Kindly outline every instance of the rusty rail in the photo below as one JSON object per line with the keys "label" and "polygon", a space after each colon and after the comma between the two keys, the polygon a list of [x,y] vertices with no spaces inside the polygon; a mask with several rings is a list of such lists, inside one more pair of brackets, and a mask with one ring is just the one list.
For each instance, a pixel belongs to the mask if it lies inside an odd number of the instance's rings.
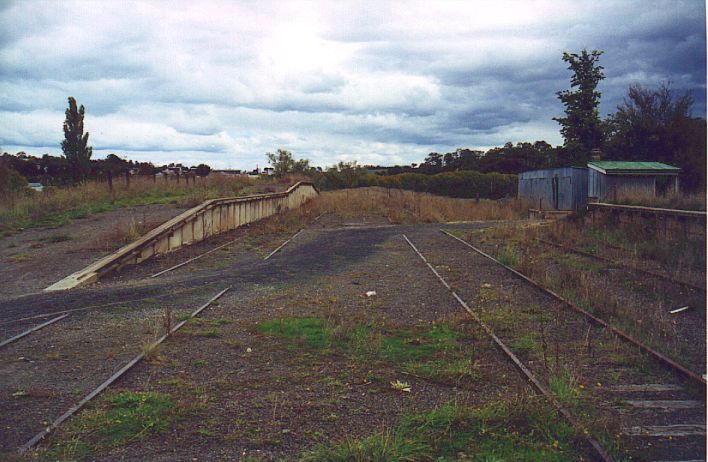
{"label": "rusty rail", "polygon": [[454,298],[482,328],[487,334],[504,353],[527,378],[533,385],[557,410],[575,429],[580,434],[584,435],[586,440],[597,454],[602,461],[606,462],[611,462],[614,460],[599,443],[573,416],[566,408],[561,405],[558,401],[533,373],[510,349],[507,345],[502,342],[494,332],[468,305],[452,288],[447,282],[427,260],[405,234],[402,235],[406,241],[429,268],[442,284],[445,288],[449,290]]}
{"label": "rusty rail", "polygon": [[[20,452],[24,452],[34,447],[43,439],[86,405],[90,401],[101,393],[119,378],[142,360],[145,356],[145,352],[143,351],[110,377],[54,421],[19,448]],[[196,317],[205,309],[222,296],[229,291],[231,287],[227,287],[214,296],[204,304],[191,313],[190,319]],[[189,319],[185,319],[177,324],[160,338],[148,347],[149,350],[160,344],[187,323]]]}
{"label": "rusty rail", "polygon": [[564,298],[518,271],[500,262],[493,257],[456,236],[444,230],[440,229],[440,231],[465,245],[477,253],[503,267],[518,277],[524,280],[541,291],[549,295],[590,319],[593,322],[604,327],[619,338],[636,346],[643,352],[648,354],[664,365],[680,373],[684,376],[701,385],[706,386],[706,379],[699,374],[679,364],[670,358],[652,348],[621,330],[616,328],[605,321]]}

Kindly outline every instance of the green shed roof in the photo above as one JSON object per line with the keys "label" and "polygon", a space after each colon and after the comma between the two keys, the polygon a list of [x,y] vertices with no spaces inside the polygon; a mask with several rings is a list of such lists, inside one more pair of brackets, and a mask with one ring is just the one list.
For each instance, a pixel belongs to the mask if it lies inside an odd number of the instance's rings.
{"label": "green shed roof", "polygon": [[659,162],[644,162],[622,161],[592,161],[587,164],[589,168],[591,168],[605,174],[612,175],[624,174],[635,175],[639,175],[643,174],[650,175],[676,175],[680,172],[680,168]]}

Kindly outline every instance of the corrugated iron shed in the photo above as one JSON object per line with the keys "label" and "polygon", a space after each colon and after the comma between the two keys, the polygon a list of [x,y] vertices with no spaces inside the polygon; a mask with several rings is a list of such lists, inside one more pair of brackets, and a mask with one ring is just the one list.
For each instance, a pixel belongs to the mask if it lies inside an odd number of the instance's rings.
{"label": "corrugated iron shed", "polygon": [[657,177],[670,178],[670,189],[678,192],[678,176],[680,168],[658,162],[606,161],[592,161],[588,164],[588,196],[600,201],[611,199],[616,200],[624,195],[634,195],[638,194],[657,195]]}
{"label": "corrugated iron shed", "polygon": [[518,190],[518,198],[529,202],[535,207],[546,210],[577,210],[581,208],[587,203],[588,182],[588,172],[587,168],[568,167],[524,172],[519,175]]}

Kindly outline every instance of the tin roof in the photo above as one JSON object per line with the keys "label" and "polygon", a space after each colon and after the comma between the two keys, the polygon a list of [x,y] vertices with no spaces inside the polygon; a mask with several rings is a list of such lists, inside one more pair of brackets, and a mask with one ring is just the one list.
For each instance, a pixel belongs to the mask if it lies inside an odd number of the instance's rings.
{"label": "tin roof", "polygon": [[681,169],[664,163],[658,162],[614,161],[592,161],[587,164],[589,168],[596,170],[604,174],[613,175],[623,174],[638,175],[642,174],[651,175],[677,175]]}

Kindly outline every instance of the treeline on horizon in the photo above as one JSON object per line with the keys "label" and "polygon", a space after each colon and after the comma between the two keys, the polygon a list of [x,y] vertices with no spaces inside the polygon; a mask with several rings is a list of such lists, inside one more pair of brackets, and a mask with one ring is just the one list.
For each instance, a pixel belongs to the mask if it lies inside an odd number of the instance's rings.
{"label": "treeline on horizon", "polygon": [[[11,169],[30,182],[39,182],[46,186],[66,186],[76,183],[75,175],[72,169],[72,165],[66,157],[45,154],[40,157],[31,155],[24,152],[19,152],[15,155],[4,152],[0,158],[0,166]],[[109,174],[115,177],[131,171],[138,175],[151,176],[163,171],[169,167],[183,167],[183,164],[172,164],[157,166],[150,162],[146,162],[127,160],[121,158],[115,154],[110,154],[104,159],[90,159],[86,171],[85,179],[104,180]],[[208,165],[202,163],[197,166],[187,167],[199,177],[208,175],[211,169]]]}

